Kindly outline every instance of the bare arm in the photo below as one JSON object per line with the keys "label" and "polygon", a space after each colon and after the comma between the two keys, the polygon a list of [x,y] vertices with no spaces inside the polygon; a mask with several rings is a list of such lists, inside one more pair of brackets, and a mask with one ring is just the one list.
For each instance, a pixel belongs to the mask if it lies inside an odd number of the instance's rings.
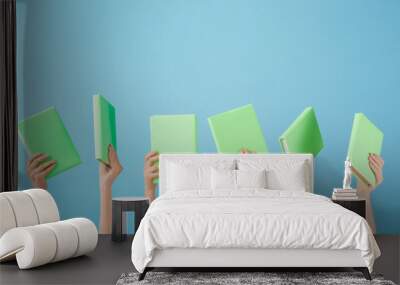
{"label": "bare arm", "polygon": [[119,161],[117,154],[111,144],[109,147],[109,165],[103,164],[105,163],[100,163],[99,168],[100,195],[100,217],[99,230],[100,234],[111,234],[112,214],[112,185],[115,180],[122,171],[123,170],[122,166]]}
{"label": "bare arm", "polygon": [[371,192],[375,190],[377,186],[379,186],[383,181],[383,171],[384,161],[379,155],[371,154],[368,159],[369,159],[369,165],[375,176],[376,181],[375,186],[369,185],[365,183],[362,179],[357,178],[357,189],[358,195],[362,198],[366,200],[366,219],[371,228],[372,232],[375,233],[376,231],[376,227],[372,205],[371,196]]}
{"label": "bare arm", "polygon": [[153,182],[154,179],[159,177],[159,173],[158,166],[156,163],[158,161],[159,157],[157,153],[153,151],[146,154],[146,155],[144,159],[144,176],[145,188],[144,193],[146,198],[147,197],[148,198],[150,203],[156,198],[155,189],[156,191],[156,186]]}

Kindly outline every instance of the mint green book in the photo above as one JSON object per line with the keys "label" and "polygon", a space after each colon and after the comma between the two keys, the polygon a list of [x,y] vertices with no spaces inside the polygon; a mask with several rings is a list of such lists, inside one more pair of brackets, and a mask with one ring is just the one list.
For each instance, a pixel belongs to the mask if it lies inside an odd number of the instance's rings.
{"label": "mint green book", "polygon": [[209,117],[208,120],[217,149],[218,152],[223,153],[239,153],[243,148],[260,153],[266,153],[268,150],[263,133],[253,106],[250,104],[232,110]]}
{"label": "mint green book", "polygon": [[384,135],[382,131],[375,126],[363,113],[355,113],[348,151],[347,158],[351,163],[356,175],[366,183],[370,185],[376,185],[375,177],[370,167],[368,158],[370,153],[380,155],[382,147]]}
{"label": "mint green book", "polygon": [[324,145],[318,122],[316,116],[314,109],[311,106],[305,109],[289,127],[280,137],[279,140],[283,152],[288,153],[310,153],[314,155],[314,157],[323,149]]}
{"label": "mint green book", "polygon": [[[160,154],[167,153],[197,153],[197,134],[196,117],[193,113],[187,115],[155,115],[150,117],[151,148],[152,151],[156,151]],[[158,179],[154,179],[152,183],[158,183]]]}
{"label": "mint green book", "polygon": [[108,148],[110,144],[117,150],[116,127],[116,114],[115,107],[110,103],[101,95],[93,95],[93,111],[94,131],[95,153],[95,158],[99,161],[109,165],[108,152]]}
{"label": "mint green book", "polygon": [[197,138],[196,117],[193,113],[187,115],[155,115],[150,117],[151,146],[151,150],[160,153],[197,153]]}
{"label": "mint green book", "polygon": [[18,130],[19,136],[29,154],[33,155],[37,153],[43,153],[48,155],[47,161],[52,160],[56,160],[56,164],[54,168],[47,176],[47,178],[53,177],[81,163],[80,157],[66,128],[65,127],[59,114],[54,107],[51,107],[22,121],[18,125]]}

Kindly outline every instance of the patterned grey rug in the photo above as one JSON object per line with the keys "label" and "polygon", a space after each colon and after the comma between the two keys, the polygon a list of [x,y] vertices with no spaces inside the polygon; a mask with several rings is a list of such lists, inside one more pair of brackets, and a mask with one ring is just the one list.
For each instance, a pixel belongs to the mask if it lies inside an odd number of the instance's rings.
{"label": "patterned grey rug", "polygon": [[352,284],[396,285],[392,281],[384,280],[382,276],[378,275],[372,275],[373,281],[366,280],[360,272],[317,272],[319,273],[306,272],[231,272],[148,272],[144,280],[138,282],[138,273],[130,273],[122,274],[116,284],[119,285],[132,285],[141,284],[139,285],[154,284],[160,285],[169,284],[175,285],[192,284],[211,284],[215,285],[250,284],[263,284],[272,285],[281,284],[286,285],[309,284],[348,285]]}

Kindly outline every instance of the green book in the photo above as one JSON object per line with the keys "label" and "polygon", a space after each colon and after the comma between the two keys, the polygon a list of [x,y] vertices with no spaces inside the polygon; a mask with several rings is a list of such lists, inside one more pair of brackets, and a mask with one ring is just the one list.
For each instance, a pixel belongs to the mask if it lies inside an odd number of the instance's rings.
{"label": "green book", "polygon": [[279,141],[281,145],[283,152],[288,153],[310,153],[314,155],[314,157],[323,149],[324,145],[322,137],[316,116],[314,109],[311,107],[307,107],[297,118],[281,136],[280,135]]}
{"label": "green book", "polygon": [[193,113],[188,115],[155,115],[150,117],[151,145],[151,150],[156,151],[159,153],[197,153],[197,140],[196,117]]}
{"label": "green book", "polygon": [[374,175],[370,167],[368,158],[370,153],[380,155],[384,136],[383,132],[379,129],[362,113],[355,113],[348,151],[347,158],[351,163],[356,175],[366,183],[372,185],[376,184]]}
{"label": "green book", "polygon": [[114,106],[107,101],[103,96],[99,95],[93,95],[93,110],[94,132],[95,152],[95,156],[97,160],[109,165],[108,152],[108,148],[110,144],[113,145],[114,149],[117,150],[116,131],[116,117],[115,110]]}
{"label": "green book", "polygon": [[252,105],[250,104],[232,110],[209,117],[208,120],[213,136],[218,152],[223,153],[239,153],[243,148],[260,153],[266,153],[268,150],[263,133],[261,128],[255,111]]}
{"label": "green book", "polygon": [[[187,115],[155,115],[150,117],[151,146],[151,150],[160,153],[158,154],[167,153],[197,153],[197,138],[196,117],[193,113]],[[158,184],[158,179],[154,179],[153,182]]]}
{"label": "green book", "polygon": [[79,154],[76,149],[69,134],[62,121],[58,113],[54,107],[49,108],[26,119],[19,123],[18,128],[19,137],[25,146],[29,154],[32,155],[36,153],[43,153],[49,155],[46,161],[51,160],[56,160],[56,165],[52,171],[47,176],[48,179],[81,163]]}

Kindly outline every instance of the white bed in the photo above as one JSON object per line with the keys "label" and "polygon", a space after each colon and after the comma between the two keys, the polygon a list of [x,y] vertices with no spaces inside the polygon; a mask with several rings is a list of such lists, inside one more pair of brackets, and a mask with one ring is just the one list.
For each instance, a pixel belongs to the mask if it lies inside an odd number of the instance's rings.
{"label": "white bed", "polygon": [[160,197],[153,202],[141,223],[135,235],[132,246],[132,262],[143,278],[147,270],[156,267],[346,267],[360,268],[368,279],[375,259],[379,256],[380,252],[368,224],[362,217],[335,204],[325,197],[313,194],[313,155],[263,154],[229,155],[216,154],[165,154],[160,156]]}

